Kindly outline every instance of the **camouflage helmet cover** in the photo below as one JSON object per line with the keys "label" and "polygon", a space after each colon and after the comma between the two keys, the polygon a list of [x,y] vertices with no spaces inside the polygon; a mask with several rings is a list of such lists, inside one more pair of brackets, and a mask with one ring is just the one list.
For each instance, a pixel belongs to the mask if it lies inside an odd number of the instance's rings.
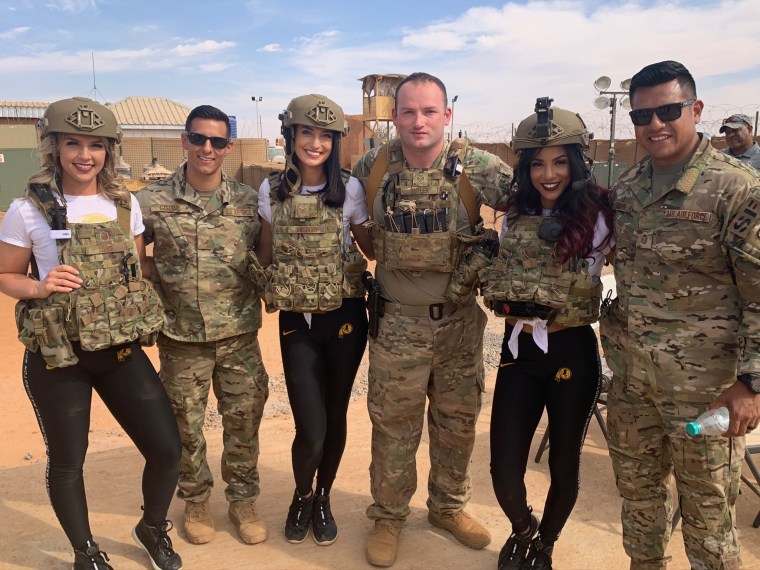
{"label": "camouflage helmet cover", "polygon": [[512,150],[517,151],[527,148],[538,148],[546,146],[557,146],[571,144],[579,144],[586,151],[589,147],[589,142],[593,135],[587,128],[579,114],[556,107],[552,108],[548,106],[542,111],[548,114],[548,130],[544,133],[538,133],[537,125],[539,121],[538,103],[537,112],[521,121],[512,140]]}
{"label": "camouflage helmet cover", "polygon": [[121,132],[114,113],[105,106],[91,99],[82,97],[75,97],[54,102],[48,106],[39,125],[42,138],[54,133],[65,133],[105,137],[113,140],[118,144],[121,139]]}
{"label": "camouflage helmet cover", "polygon": [[318,94],[309,94],[292,99],[284,112],[280,115],[283,133],[293,125],[303,125],[317,127],[337,132],[344,136],[348,131],[348,126],[342,108],[329,98]]}

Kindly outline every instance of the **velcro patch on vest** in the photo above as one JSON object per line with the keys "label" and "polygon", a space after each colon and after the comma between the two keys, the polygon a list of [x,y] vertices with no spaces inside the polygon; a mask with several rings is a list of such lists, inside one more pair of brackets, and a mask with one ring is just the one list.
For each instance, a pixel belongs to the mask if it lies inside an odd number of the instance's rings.
{"label": "velcro patch on vest", "polygon": [[325,233],[326,229],[322,227],[318,226],[283,226],[282,231],[289,233],[297,233],[314,234]]}
{"label": "velcro patch on vest", "polygon": [[665,214],[666,219],[673,219],[706,223],[710,222],[712,215],[710,212],[705,212],[685,210],[667,210]]}
{"label": "velcro patch on vest", "polygon": [[224,210],[225,215],[236,217],[252,217],[257,214],[253,208],[234,208],[226,207]]}
{"label": "velcro patch on vest", "polygon": [[729,225],[729,232],[741,238],[745,238],[751,229],[757,224],[760,213],[760,201],[753,197],[750,197],[744,202],[731,221]]}
{"label": "velcro patch on vest", "polygon": [[85,248],[85,254],[90,255],[101,253],[121,252],[126,251],[126,243],[120,243],[116,244],[105,244],[97,246],[90,246]]}

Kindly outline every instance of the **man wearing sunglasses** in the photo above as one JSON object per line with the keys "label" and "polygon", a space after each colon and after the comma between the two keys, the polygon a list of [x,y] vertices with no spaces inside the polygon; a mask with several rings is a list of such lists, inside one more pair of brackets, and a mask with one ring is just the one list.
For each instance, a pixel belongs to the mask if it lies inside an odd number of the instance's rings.
{"label": "man wearing sunglasses", "polygon": [[187,540],[196,544],[208,543],[216,536],[209,502],[213,481],[206,457],[206,444],[202,429],[210,386],[214,391],[222,419],[224,447],[221,470],[231,519],[244,543],[254,544],[267,539],[267,528],[253,507],[259,493],[258,455],[259,451],[258,431],[268,393],[268,378],[263,365],[257,335],[262,321],[258,287],[247,277],[260,230],[257,191],[228,177],[221,168],[232,147],[229,116],[213,106],[201,105],[188,114],[181,142],[188,158],[171,176],[140,191],[138,195],[146,226],[145,241],[155,245],[146,269],[162,298],[165,311],[164,324],[158,342],[162,380],[174,410],[183,444],[178,496],[185,501],[184,529]]}
{"label": "man wearing sunglasses", "polygon": [[[666,61],[644,67],[631,80],[630,98],[637,142],[650,154],[622,176],[610,195],[615,212],[616,255],[614,265],[618,296],[604,311],[602,334],[605,356],[614,374],[608,400],[609,449],[622,502],[623,543],[634,569],[667,568],[666,548],[671,534],[674,499],[670,491],[670,479],[675,475],[686,552],[693,569],[733,569],[741,567],[734,512],[744,451],[744,435],[760,423],[760,178],[760,174],[745,168],[712,147],[708,138],[696,130],[703,108],[692,76],[681,63]],[[687,436],[683,426],[706,410],[726,406],[730,412],[730,426],[725,436]]]}
{"label": "man wearing sunglasses", "polygon": [[752,120],[748,115],[740,114],[735,114],[723,120],[719,132],[725,135],[728,147],[722,151],[726,154],[735,158],[751,166],[756,169],[760,170],[760,145],[754,141],[753,134],[753,125]]}

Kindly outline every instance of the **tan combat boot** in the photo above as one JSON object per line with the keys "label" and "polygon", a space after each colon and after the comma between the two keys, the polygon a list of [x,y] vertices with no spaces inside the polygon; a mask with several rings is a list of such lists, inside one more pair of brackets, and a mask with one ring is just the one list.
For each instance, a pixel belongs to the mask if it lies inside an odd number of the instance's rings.
{"label": "tan combat boot", "polygon": [[475,549],[481,549],[486,547],[491,541],[491,535],[482,525],[462,510],[454,513],[450,513],[440,514],[429,511],[428,518],[429,522],[434,526],[451,532],[457,540],[466,546]]}
{"label": "tan combat boot", "polygon": [[230,503],[228,512],[230,520],[236,525],[239,535],[242,541],[247,544],[256,544],[265,541],[268,536],[267,524],[256,514],[253,500],[244,502],[236,502]]}
{"label": "tan combat boot", "polygon": [[374,529],[367,542],[366,553],[366,558],[369,563],[376,566],[385,567],[391,567],[395,562],[397,554],[398,538],[401,531],[401,527],[392,525],[381,521],[376,521]]}
{"label": "tan combat boot", "polygon": [[210,512],[209,500],[207,500],[197,503],[186,500],[184,516],[184,529],[188,542],[195,544],[204,544],[212,541],[215,537],[215,528],[213,519]]}

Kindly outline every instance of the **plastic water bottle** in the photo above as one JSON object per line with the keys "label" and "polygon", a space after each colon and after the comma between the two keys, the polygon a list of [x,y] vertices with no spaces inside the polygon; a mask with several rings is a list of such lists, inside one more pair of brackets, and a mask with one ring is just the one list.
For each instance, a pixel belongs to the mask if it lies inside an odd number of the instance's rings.
{"label": "plastic water bottle", "polygon": [[694,437],[698,435],[719,435],[725,433],[729,427],[729,413],[727,407],[720,407],[720,408],[709,410],[702,414],[694,421],[687,423],[685,429],[688,435]]}

